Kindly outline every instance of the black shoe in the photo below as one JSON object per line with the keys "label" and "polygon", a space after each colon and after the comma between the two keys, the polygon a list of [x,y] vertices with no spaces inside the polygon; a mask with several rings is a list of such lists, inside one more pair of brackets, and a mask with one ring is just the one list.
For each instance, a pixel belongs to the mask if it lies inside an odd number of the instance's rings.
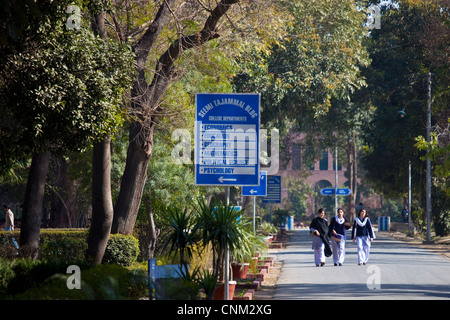
{"label": "black shoe", "polygon": [[321,262],[320,267],[321,265],[321,267],[325,265],[325,262]]}
{"label": "black shoe", "polygon": [[342,263],[339,263],[339,266],[342,266]]}

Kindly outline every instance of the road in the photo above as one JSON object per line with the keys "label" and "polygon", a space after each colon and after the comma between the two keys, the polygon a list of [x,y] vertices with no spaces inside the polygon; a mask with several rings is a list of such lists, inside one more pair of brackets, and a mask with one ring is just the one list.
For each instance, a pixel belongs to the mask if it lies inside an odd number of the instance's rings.
{"label": "road", "polygon": [[370,258],[367,265],[357,266],[357,247],[351,240],[347,240],[346,247],[346,258],[343,266],[333,266],[332,257],[328,258],[324,267],[316,267],[314,263],[309,230],[294,230],[290,244],[287,248],[276,253],[276,258],[284,263],[276,285],[273,299],[278,300],[317,299],[381,299],[385,300],[396,299],[450,299],[450,261],[436,253],[393,239],[382,233],[376,233],[376,238],[372,244]]}

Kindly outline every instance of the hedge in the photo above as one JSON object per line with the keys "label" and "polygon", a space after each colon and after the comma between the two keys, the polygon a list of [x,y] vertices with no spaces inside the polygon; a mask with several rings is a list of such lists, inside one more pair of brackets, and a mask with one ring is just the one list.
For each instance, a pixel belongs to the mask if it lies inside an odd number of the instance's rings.
{"label": "hedge", "polygon": [[[40,238],[39,259],[44,260],[67,263],[81,261],[85,260],[85,252],[87,248],[87,243],[88,229],[41,229]],[[130,235],[112,234],[108,242],[103,261],[105,263],[118,264],[124,266],[129,266],[136,262],[139,252],[139,244],[137,239]],[[0,257],[11,258],[17,252],[11,243],[11,239],[12,235],[18,242],[20,235],[18,231],[12,232],[0,231]]]}
{"label": "hedge", "polygon": [[148,297],[148,280],[147,271],[145,267],[129,269],[119,265],[102,265],[90,266],[86,264],[80,264],[81,272],[81,289],[71,289],[67,288],[67,281],[69,276],[66,272],[67,268],[67,264],[46,261],[42,260],[18,259],[12,261],[0,258],[0,299],[43,299],[45,300],[62,299],[138,299],[144,297]]}

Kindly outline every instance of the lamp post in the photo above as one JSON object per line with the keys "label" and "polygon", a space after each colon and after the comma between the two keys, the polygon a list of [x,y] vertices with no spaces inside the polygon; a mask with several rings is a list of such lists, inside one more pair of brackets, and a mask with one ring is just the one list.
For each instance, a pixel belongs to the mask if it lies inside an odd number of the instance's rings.
{"label": "lamp post", "polygon": [[[412,179],[411,178],[411,161],[412,160],[408,159],[408,213],[409,211],[408,218],[408,236],[412,236],[411,223],[412,210],[411,209],[411,194],[412,190],[411,183]],[[406,115],[405,109],[401,109],[403,110],[397,111],[397,112],[401,118],[405,118],[407,114]]]}
{"label": "lamp post", "polygon": [[426,181],[426,201],[427,223],[427,234],[426,241],[423,242],[426,244],[430,244],[434,242],[431,239],[431,161],[429,155],[430,147],[429,147],[431,140],[430,134],[431,130],[431,74],[429,71],[428,76],[427,103],[427,135],[426,139],[428,147],[427,148],[427,160],[426,164],[427,168]]}

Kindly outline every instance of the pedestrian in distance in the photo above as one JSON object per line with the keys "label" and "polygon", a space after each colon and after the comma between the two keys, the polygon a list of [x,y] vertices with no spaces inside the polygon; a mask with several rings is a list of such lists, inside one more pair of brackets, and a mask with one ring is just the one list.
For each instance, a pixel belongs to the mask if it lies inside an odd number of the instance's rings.
{"label": "pedestrian in distance", "polygon": [[408,223],[409,219],[409,213],[408,206],[406,205],[404,205],[404,207],[402,211],[403,221],[404,223]]}
{"label": "pedestrian in distance", "polygon": [[342,266],[345,258],[346,230],[350,229],[351,225],[344,216],[344,212],[343,212],[342,208],[338,208],[338,214],[330,221],[328,235],[331,239],[334,266]]}
{"label": "pedestrian in distance", "polygon": [[312,248],[314,251],[314,261],[317,266],[325,266],[325,257],[330,257],[332,253],[327,239],[328,233],[328,221],[324,218],[325,214],[325,210],[321,207],[318,211],[318,217],[313,219],[310,225],[310,233],[312,237]]}
{"label": "pedestrian in distance", "polygon": [[3,205],[3,209],[5,213],[5,217],[6,221],[5,220],[4,230],[7,231],[14,231],[14,215],[9,206],[5,204]]}
{"label": "pedestrian in distance", "polygon": [[[3,209],[5,213],[5,219],[4,230],[7,231],[14,231],[14,215],[12,211],[8,205],[4,204],[3,207]],[[17,242],[13,236],[11,239],[14,246],[15,246],[18,250],[19,246]]]}
{"label": "pedestrian in distance", "polygon": [[369,259],[371,243],[375,237],[371,222],[367,215],[366,209],[360,209],[358,213],[358,217],[355,219],[352,232],[352,241],[356,242],[357,246],[358,256],[358,265],[365,264],[367,263]]}

